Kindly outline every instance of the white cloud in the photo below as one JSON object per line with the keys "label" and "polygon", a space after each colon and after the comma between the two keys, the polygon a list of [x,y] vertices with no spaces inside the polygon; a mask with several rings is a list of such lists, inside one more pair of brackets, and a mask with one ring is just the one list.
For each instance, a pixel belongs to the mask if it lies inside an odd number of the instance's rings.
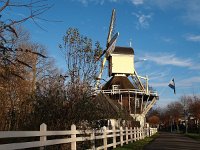
{"label": "white cloud", "polygon": [[194,23],[200,25],[200,1],[198,0],[194,0],[190,1],[186,1],[188,2],[185,4],[185,15],[183,17],[184,21],[187,22]]}
{"label": "white cloud", "polygon": [[162,37],[161,39],[165,42],[169,43],[172,42],[172,39],[167,37]]}
{"label": "white cloud", "polygon": [[163,70],[165,71],[161,70],[154,72],[153,73],[151,68],[151,70],[151,73],[148,74],[149,80],[154,81],[152,80],[159,81],[157,80],[162,80],[169,75],[170,69],[167,69]]}
{"label": "white cloud", "polygon": [[135,5],[140,5],[144,3],[144,1],[142,0],[131,0],[131,2]]}
{"label": "white cloud", "polygon": [[137,29],[142,28],[148,28],[149,26],[149,22],[152,18],[152,14],[145,15],[140,13],[131,13],[136,16],[138,21],[137,24]]}
{"label": "white cloud", "polygon": [[184,67],[195,70],[200,70],[200,64],[193,62],[192,59],[188,58],[187,59],[183,58],[176,57],[174,54],[145,54],[145,56],[144,57],[149,61],[155,62],[156,64],[161,65],[170,65],[180,67]]}
{"label": "white cloud", "polygon": [[108,0],[111,2],[118,2],[120,0]]}
{"label": "white cloud", "polygon": [[77,0],[80,2],[84,5],[88,5],[88,0]]}
{"label": "white cloud", "polygon": [[182,3],[183,5],[183,0],[149,0],[147,1],[148,0],[144,1],[147,3],[148,2],[152,5],[154,5],[162,9],[166,9],[170,7],[179,8]]}
{"label": "white cloud", "polygon": [[196,42],[200,42],[200,35],[187,35],[186,38],[186,40]]}
{"label": "white cloud", "polygon": [[182,81],[177,82],[177,87],[184,87],[182,88],[189,87],[194,87],[196,83],[197,84],[199,85],[200,81],[200,76],[195,76],[190,78],[189,78],[181,80]]}
{"label": "white cloud", "polygon": [[170,65],[182,67],[191,67],[192,65],[192,61],[189,59],[182,59],[177,57],[173,54],[159,54],[161,55],[156,54],[152,55],[153,54],[146,54],[145,57],[146,58],[150,61],[152,61],[160,65]]}
{"label": "white cloud", "polygon": [[169,84],[166,82],[161,82],[157,83],[151,83],[150,85],[155,88],[158,87],[165,87]]}
{"label": "white cloud", "polygon": [[[93,3],[103,5],[105,1],[106,0],[74,0],[72,1],[77,1],[81,3],[85,6],[86,6],[90,3]],[[109,0],[112,1],[118,1],[116,0]]]}
{"label": "white cloud", "polygon": [[191,65],[190,69],[199,70],[200,70],[200,64],[192,64],[192,67]]}
{"label": "white cloud", "polygon": [[153,6],[157,6],[159,8],[163,10],[170,9],[181,10],[183,12],[181,16],[179,16],[183,19],[184,23],[191,23],[195,24],[200,25],[200,1],[198,0],[148,0],[148,1],[146,0],[144,4],[149,4]]}
{"label": "white cloud", "polygon": [[[140,5],[142,6],[155,7],[159,8],[163,10],[170,9],[181,10],[182,14],[179,17],[183,19],[184,23],[191,23],[195,24],[200,25],[200,0],[162,0],[70,0],[73,1],[77,1],[81,3],[86,6],[90,3],[94,3],[97,4],[102,5],[106,3],[114,3],[118,2],[125,3],[131,3],[136,6]],[[147,23],[148,25],[148,22]]]}

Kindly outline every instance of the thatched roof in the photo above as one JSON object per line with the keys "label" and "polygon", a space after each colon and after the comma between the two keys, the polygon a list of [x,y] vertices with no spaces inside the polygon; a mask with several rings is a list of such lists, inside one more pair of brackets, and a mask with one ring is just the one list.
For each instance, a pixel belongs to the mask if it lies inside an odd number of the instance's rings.
{"label": "thatched roof", "polygon": [[126,110],[122,110],[121,107],[121,106],[118,102],[111,99],[105,94],[103,93],[98,93],[100,94],[96,95],[95,99],[97,107],[99,114],[98,113],[99,117],[100,118],[105,119],[105,116],[109,118],[121,118],[125,119],[129,117],[130,117],[130,116]]}
{"label": "thatched roof", "polygon": [[102,89],[105,90],[107,90],[112,89],[112,85],[119,85],[119,88],[122,89],[135,89],[135,88],[128,78],[125,76],[115,76],[113,77],[104,85]]}

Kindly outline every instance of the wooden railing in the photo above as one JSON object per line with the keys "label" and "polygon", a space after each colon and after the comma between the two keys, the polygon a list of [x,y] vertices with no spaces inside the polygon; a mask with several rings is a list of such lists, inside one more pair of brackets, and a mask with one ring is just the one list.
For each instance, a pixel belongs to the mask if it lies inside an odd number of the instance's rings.
{"label": "wooden railing", "polygon": [[[116,94],[129,93],[144,94],[144,91],[143,90],[135,89],[112,89],[110,90],[96,90],[96,94],[101,92],[107,94]],[[149,91],[149,93],[147,94],[154,96],[158,96],[158,93],[155,91]]]}
{"label": "wooden railing", "polygon": [[[152,135],[156,133],[157,132],[157,128],[130,128],[128,129],[127,127],[123,129],[124,128],[116,129],[114,126],[111,130],[105,127],[99,130],[77,130],[75,125],[71,125],[71,130],[63,131],[47,131],[47,125],[43,123],[40,127],[40,131],[0,131],[0,141],[3,139],[18,138],[39,137],[40,137],[40,140],[38,141],[24,142],[18,143],[0,144],[0,150],[11,150],[29,148],[40,147],[40,149],[42,149],[47,146],[53,145],[64,144],[68,143],[71,144],[71,150],[76,150],[77,148],[77,144],[78,142],[90,140],[90,141],[101,140],[102,140],[103,145],[101,146],[96,147],[94,142],[92,143],[94,143],[91,147],[91,149],[95,149],[100,150],[102,149],[107,150],[107,148],[111,147],[116,148],[117,144],[123,146],[123,144],[127,144],[134,141],[139,140]],[[67,135],[71,137],[67,138],[57,139],[48,140],[47,137],[54,136],[62,136]],[[112,138],[112,142],[108,144],[108,138]]]}

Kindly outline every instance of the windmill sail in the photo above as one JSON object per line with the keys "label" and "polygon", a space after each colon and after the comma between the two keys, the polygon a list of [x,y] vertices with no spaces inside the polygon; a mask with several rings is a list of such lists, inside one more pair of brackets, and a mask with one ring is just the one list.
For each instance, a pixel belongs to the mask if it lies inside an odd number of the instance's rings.
{"label": "windmill sail", "polygon": [[108,35],[107,40],[107,46],[106,44],[107,48],[111,45],[109,45],[112,37],[114,25],[115,19],[115,9],[113,9],[110,23]]}

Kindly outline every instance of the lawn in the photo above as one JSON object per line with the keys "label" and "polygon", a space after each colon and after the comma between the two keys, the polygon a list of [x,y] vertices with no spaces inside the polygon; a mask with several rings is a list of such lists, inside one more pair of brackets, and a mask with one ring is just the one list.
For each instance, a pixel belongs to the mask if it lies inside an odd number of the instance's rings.
{"label": "lawn", "polygon": [[184,135],[186,135],[186,136],[196,140],[200,141],[200,134],[194,133],[188,133]]}
{"label": "lawn", "polygon": [[158,136],[158,133],[156,133],[156,134],[150,137],[146,137],[145,139],[136,141],[136,142],[131,143],[123,146],[124,147],[119,147],[112,150],[142,150],[144,146],[151,142],[153,140]]}

